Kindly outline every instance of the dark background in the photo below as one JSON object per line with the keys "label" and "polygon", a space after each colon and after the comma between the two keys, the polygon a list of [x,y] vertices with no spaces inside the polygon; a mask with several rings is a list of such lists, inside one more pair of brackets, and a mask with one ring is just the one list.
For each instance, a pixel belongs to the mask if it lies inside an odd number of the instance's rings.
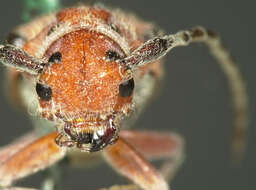
{"label": "dark background", "polygon": [[[247,81],[250,100],[251,122],[249,133],[249,139],[248,150],[240,166],[232,166],[229,155],[230,150],[229,143],[231,136],[232,113],[230,103],[230,96],[225,77],[213,58],[209,54],[206,48],[201,45],[192,45],[188,47],[175,49],[168,56],[166,62],[166,75],[163,87],[160,95],[146,111],[137,123],[137,127],[147,129],[175,131],[182,135],[186,141],[186,160],[172,184],[172,189],[179,190],[195,189],[200,190],[217,190],[222,189],[243,190],[256,189],[256,162],[256,156],[254,147],[256,134],[254,114],[256,114],[255,105],[256,88],[254,84],[255,78],[255,38],[256,34],[255,15],[255,3],[251,1],[218,0],[212,1],[201,0],[197,1],[179,0],[159,1],[139,0],[105,0],[106,4],[120,7],[133,12],[146,20],[153,21],[170,33],[189,28],[195,25],[203,25],[220,33],[226,45],[235,57]],[[126,183],[126,180],[120,177],[104,164],[86,170],[64,167],[63,186],[65,190],[77,188],[91,190],[119,183]],[[1,123],[0,144],[4,145],[32,128],[30,121],[24,114],[17,112],[9,105],[3,88],[0,88],[0,107]],[[2,40],[11,29],[21,22],[21,1],[3,0],[0,7],[0,36]],[[25,180],[19,185],[38,186],[43,174],[38,174]],[[4,80],[4,67],[0,66],[1,79]],[[64,0],[65,5],[71,5],[77,2]]]}

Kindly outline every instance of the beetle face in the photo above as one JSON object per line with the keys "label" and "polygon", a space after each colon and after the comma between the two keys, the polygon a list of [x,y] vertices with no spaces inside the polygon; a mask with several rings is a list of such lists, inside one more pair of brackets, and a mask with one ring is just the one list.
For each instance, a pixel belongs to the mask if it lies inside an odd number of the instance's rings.
{"label": "beetle face", "polygon": [[[125,56],[119,45],[109,38],[101,34],[85,30],[81,30],[67,34],[56,41],[50,46],[45,55],[51,63],[41,74],[37,86],[37,91],[43,116],[49,119],[56,117],[62,119],[66,124],[65,133],[68,134],[71,140],[77,142],[80,146],[84,144],[92,144],[93,138],[102,138],[101,141],[107,141],[101,144],[111,142],[116,134],[117,130],[118,120],[129,112],[132,104],[133,91],[134,87],[134,81],[128,76],[125,66],[119,64],[116,60]],[[108,130],[108,137],[105,136]],[[97,131],[97,136],[93,137]],[[110,130],[111,126],[114,129]]]}

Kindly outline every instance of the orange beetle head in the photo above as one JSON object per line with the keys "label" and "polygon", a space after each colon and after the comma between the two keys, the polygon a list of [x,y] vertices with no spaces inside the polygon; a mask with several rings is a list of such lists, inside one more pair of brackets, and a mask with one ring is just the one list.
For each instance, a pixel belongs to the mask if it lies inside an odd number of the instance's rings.
{"label": "orange beetle head", "polygon": [[45,57],[49,59],[50,64],[40,75],[36,88],[43,116],[49,119],[58,118],[65,122],[65,125],[62,137],[56,141],[62,145],[72,146],[75,144],[80,147],[84,148],[85,151],[96,151],[102,148],[111,142],[116,138],[120,119],[129,113],[132,105],[134,82],[130,77],[126,67],[115,61],[125,56],[119,45],[111,39],[101,34],[85,30],[79,30],[65,35],[53,43],[46,52]]}

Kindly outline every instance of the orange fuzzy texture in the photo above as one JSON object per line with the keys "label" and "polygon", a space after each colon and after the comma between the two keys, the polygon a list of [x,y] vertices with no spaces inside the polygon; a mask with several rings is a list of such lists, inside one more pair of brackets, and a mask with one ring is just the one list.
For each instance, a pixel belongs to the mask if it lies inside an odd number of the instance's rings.
{"label": "orange fuzzy texture", "polygon": [[[41,76],[40,81],[45,84],[49,85],[52,89],[53,94],[52,99],[56,105],[61,105],[62,112],[67,113],[79,112],[80,115],[88,112],[100,113],[109,112],[119,112],[125,104],[130,104],[133,97],[122,98],[119,94],[119,86],[123,80],[121,73],[123,69],[117,62],[107,60],[106,54],[109,49],[117,52],[123,57],[123,53],[119,46],[112,40],[105,36],[94,32],[89,32],[86,30],[80,30],[68,34],[58,40],[50,47],[46,53],[46,57],[51,56],[54,52],[59,51],[62,55],[62,59],[61,63],[56,63],[49,67]],[[46,102],[42,100],[40,102],[42,108],[51,107],[51,102]]]}
{"label": "orange fuzzy texture", "polygon": [[[64,121],[81,122],[89,122],[104,120],[104,116],[117,115],[122,117],[131,111],[133,104],[133,95],[124,98],[119,95],[119,85],[123,82],[128,80],[132,76],[125,72],[126,66],[118,64],[117,62],[108,60],[106,57],[108,51],[114,51],[122,58],[126,56],[118,40],[112,39],[105,34],[92,30],[97,26],[114,26],[109,28],[109,33],[114,32],[120,33],[120,39],[125,39],[130,47],[130,50],[134,50],[144,42],[144,36],[146,32],[152,28],[151,24],[141,21],[130,15],[121,14],[121,12],[93,7],[82,7],[68,8],[61,11],[49,18],[52,22],[48,21],[45,27],[41,27],[41,32],[32,28],[37,28],[37,25],[31,26],[33,33],[33,37],[21,48],[32,56],[43,58],[47,61],[53,53],[60,52],[62,55],[62,61],[48,66],[40,75],[39,82],[49,86],[52,90],[52,97],[51,101],[46,101],[40,100],[40,107],[42,110],[42,116],[49,120],[55,120],[56,117]],[[136,76],[135,87],[138,78],[141,78],[150,71],[157,77],[162,77],[162,67],[158,60],[138,69],[131,75]],[[66,26],[77,28],[77,30],[72,31],[63,35],[51,42],[43,54],[39,53],[44,45],[49,36],[49,32],[54,34],[54,25],[59,32],[62,28],[64,32]],[[82,29],[78,28],[86,23],[90,27]],[[38,23],[43,22],[39,18]],[[115,32],[113,28],[118,29]]]}
{"label": "orange fuzzy texture", "polygon": [[71,8],[65,9],[62,11],[61,11],[56,15],[57,17],[58,22],[69,22],[73,24],[79,24],[81,20],[82,19],[87,16],[90,15],[103,21],[107,22],[111,15],[107,10],[101,9],[95,7],[93,8],[89,8],[81,7],[79,8]]}
{"label": "orange fuzzy texture", "polygon": [[4,180],[8,182],[14,180],[12,179],[17,179],[23,177],[40,169],[42,169],[52,164],[63,157],[64,153],[62,149],[57,145],[56,144],[54,139],[58,136],[57,132],[54,132],[35,141],[29,144],[10,157],[4,164],[4,165],[0,167],[0,178],[3,182]]}

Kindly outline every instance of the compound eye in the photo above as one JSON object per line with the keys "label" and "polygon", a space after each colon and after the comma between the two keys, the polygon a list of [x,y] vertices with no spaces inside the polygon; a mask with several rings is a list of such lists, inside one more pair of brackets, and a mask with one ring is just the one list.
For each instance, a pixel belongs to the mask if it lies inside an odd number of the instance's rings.
{"label": "compound eye", "polygon": [[120,83],[119,89],[119,93],[121,97],[128,97],[132,95],[134,89],[135,83],[134,85],[134,80],[133,78],[129,80],[124,82],[121,84]]}
{"label": "compound eye", "polygon": [[59,52],[54,52],[56,53],[52,54],[48,61],[49,62],[51,62],[56,63],[61,62],[62,58],[62,54]]}
{"label": "compound eye", "polygon": [[120,59],[120,56],[117,52],[110,50],[108,52],[107,50],[106,56],[109,61],[114,61]]}
{"label": "compound eye", "polygon": [[39,83],[37,83],[36,86],[36,91],[38,95],[40,98],[41,99],[45,101],[49,101],[51,99],[52,95],[52,90],[49,86]]}

